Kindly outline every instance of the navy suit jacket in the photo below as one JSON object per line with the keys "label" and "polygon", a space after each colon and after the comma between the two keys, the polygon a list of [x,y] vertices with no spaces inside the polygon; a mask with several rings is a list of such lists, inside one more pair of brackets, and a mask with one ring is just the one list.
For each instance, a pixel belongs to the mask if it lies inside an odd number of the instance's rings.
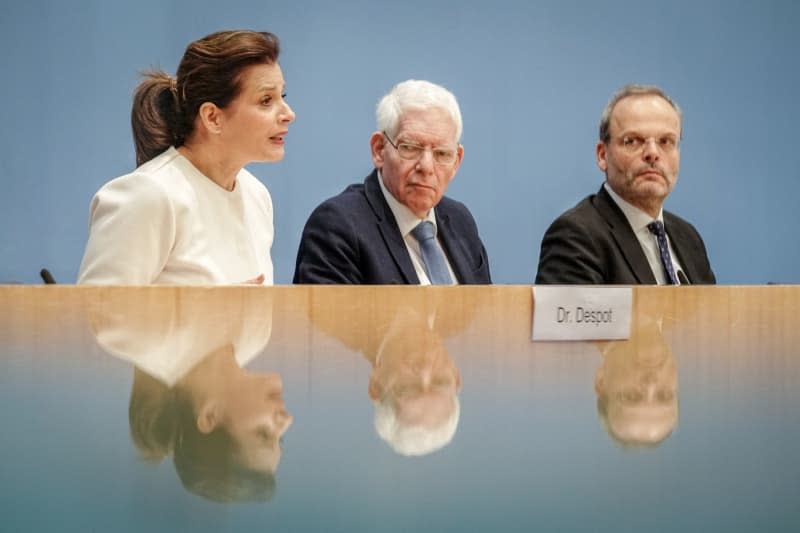
{"label": "navy suit jacket", "polygon": [[[313,211],[304,228],[298,252],[293,282],[297,284],[420,284],[404,241],[392,212],[382,193],[376,169],[360,184],[351,185],[338,195],[325,201]],[[459,284],[491,284],[487,254],[478,234],[476,223],[467,208],[461,203],[443,196],[435,211],[439,238]]]}
{"label": "navy suit jacket", "polygon": [[[624,213],[602,186],[597,194],[589,196],[555,220],[545,233],[542,242],[536,284],[619,284],[623,285],[656,284],[655,277],[639,242]],[[676,255],[689,282],[693,284],[714,284],[716,280],[710,265],[702,238],[691,224],[670,212],[664,211],[664,226]]]}

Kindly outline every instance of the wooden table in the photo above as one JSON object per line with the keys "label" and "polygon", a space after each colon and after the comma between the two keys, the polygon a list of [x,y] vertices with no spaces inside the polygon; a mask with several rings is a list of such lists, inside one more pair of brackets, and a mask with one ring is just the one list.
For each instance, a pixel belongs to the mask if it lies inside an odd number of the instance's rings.
{"label": "wooden table", "polygon": [[378,531],[799,531],[800,519],[800,286],[708,287],[634,287],[633,336],[624,342],[530,342],[533,297],[529,286],[453,287],[140,287],[0,286],[0,412],[3,418],[1,531]]}

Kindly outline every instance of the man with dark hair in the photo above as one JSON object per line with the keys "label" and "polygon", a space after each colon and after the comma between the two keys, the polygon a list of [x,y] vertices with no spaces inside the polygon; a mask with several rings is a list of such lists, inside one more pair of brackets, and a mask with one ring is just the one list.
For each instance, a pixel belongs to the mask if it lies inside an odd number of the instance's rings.
{"label": "man with dark hair", "polygon": [[606,175],[606,181],[597,194],[588,196],[553,222],[543,237],[536,284],[714,284],[715,280],[702,238],[690,223],[663,209],[663,203],[677,182],[680,161],[681,111],[672,99],[656,86],[627,85],[613,96],[601,115],[599,140],[596,146],[597,165]]}

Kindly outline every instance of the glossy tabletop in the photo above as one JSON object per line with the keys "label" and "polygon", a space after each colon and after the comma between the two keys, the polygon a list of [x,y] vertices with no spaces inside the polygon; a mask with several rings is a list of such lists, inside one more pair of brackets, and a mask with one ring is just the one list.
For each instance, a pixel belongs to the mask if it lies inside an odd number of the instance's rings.
{"label": "glossy tabletop", "polygon": [[456,287],[44,287],[0,286],[1,531],[800,531],[800,287],[634,287],[632,337],[622,342],[530,342],[534,301],[530,286]]}

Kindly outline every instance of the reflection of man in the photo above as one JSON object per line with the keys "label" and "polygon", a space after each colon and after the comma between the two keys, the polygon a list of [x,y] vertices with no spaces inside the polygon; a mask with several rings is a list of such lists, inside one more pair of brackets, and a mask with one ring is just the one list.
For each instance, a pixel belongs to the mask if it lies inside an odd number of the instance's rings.
{"label": "reflection of man", "polygon": [[681,114],[677,105],[659,88],[651,86],[627,85],[614,95],[601,116],[599,141],[596,146],[597,165],[606,175],[606,181],[597,194],[589,196],[555,220],[543,236],[536,284],[655,284],[716,283],[702,238],[691,224],[661,207],[677,181],[680,161]]}
{"label": "reflection of man", "polygon": [[362,284],[490,284],[488,259],[473,217],[464,205],[443,195],[459,168],[463,155],[463,148],[459,143],[462,127],[461,115],[455,97],[443,87],[425,81],[409,80],[396,86],[379,102],[377,110],[377,130],[370,138],[371,155],[375,168],[362,184],[355,184],[318,206],[307,221],[298,250],[294,283]]}
{"label": "reflection of man", "polygon": [[665,341],[657,323],[649,323],[639,328],[631,340],[610,342],[603,348],[603,364],[597,371],[595,383],[598,414],[610,436],[623,446],[654,446],[659,444],[671,434],[678,420],[678,378],[674,355]]}
{"label": "reflection of man", "polygon": [[[373,365],[368,387],[368,394],[375,407],[375,431],[396,452],[403,455],[424,455],[443,448],[453,439],[460,416],[459,394],[461,386],[461,376],[443,341],[458,334],[472,321],[474,308],[446,300],[447,291],[421,289],[385,290],[375,293],[370,288],[342,288],[326,290],[326,298],[330,305],[313,309],[311,319],[316,328],[337,339],[350,349],[363,355]],[[381,300],[369,296],[379,295]]]}
{"label": "reflection of man", "polygon": [[271,327],[271,302],[260,294],[238,300],[217,292],[204,292],[188,295],[162,291],[163,298],[152,298],[152,292],[126,293],[124,300],[110,300],[91,320],[99,345],[111,354],[136,365],[129,409],[131,436],[138,450],[146,459],[158,461],[172,454],[177,473],[188,490],[215,501],[267,500],[274,490],[274,474],[281,459],[280,439],[292,422],[282,399],[282,380],[277,373],[250,373],[241,367],[264,349],[269,338]]}
{"label": "reflection of man", "polygon": [[451,441],[457,428],[460,412],[460,406],[457,395],[461,385],[460,374],[438,334],[434,333],[424,319],[412,308],[398,310],[375,354],[366,354],[374,365],[369,384],[369,396],[375,403],[375,427],[378,434],[398,453],[404,455],[424,455],[440,449]]}

